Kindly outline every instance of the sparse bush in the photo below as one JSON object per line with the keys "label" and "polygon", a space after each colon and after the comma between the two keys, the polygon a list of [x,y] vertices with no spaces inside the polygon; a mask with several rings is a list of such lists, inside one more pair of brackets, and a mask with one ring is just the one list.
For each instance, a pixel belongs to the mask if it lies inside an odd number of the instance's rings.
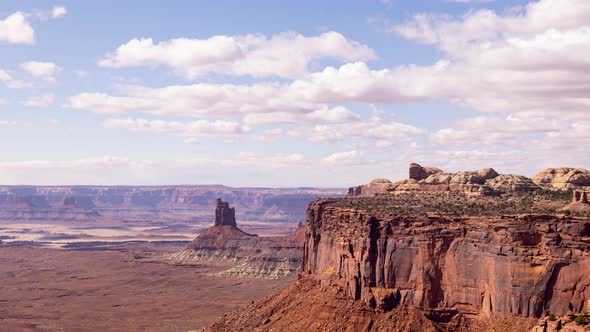
{"label": "sparse bush", "polygon": [[579,315],[581,316],[577,316],[574,320],[577,325],[582,326],[587,325],[590,323],[590,319],[588,316],[584,315]]}
{"label": "sparse bush", "polygon": [[548,318],[549,321],[556,321],[557,319],[556,315],[554,314],[550,314]]}

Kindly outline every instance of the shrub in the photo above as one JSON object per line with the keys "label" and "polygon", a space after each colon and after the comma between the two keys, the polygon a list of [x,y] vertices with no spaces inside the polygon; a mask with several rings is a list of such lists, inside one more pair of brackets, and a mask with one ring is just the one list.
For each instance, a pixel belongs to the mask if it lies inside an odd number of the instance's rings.
{"label": "shrub", "polygon": [[586,325],[590,323],[590,319],[589,317],[584,315],[579,315],[581,316],[577,316],[574,320],[576,324],[581,326],[582,325]]}
{"label": "shrub", "polygon": [[548,318],[549,321],[556,321],[557,319],[556,315],[554,314],[550,314]]}

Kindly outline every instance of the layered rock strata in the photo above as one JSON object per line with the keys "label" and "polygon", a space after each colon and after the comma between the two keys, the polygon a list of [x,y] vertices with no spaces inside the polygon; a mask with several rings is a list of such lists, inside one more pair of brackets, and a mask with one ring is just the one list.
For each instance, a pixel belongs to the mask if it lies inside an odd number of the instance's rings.
{"label": "layered rock strata", "polygon": [[[569,311],[584,312],[590,297],[590,218],[541,214],[517,214],[505,215],[489,210],[482,214],[464,213],[458,216],[440,212],[431,201],[432,196],[407,195],[408,204],[420,207],[411,211],[399,206],[401,198],[394,200],[371,198],[322,199],[312,203],[308,209],[302,272],[296,284],[274,296],[238,312],[226,315],[210,327],[211,331],[249,330],[254,331],[280,330],[285,331],[312,330],[365,331],[530,331],[538,318],[549,314],[564,315]],[[519,206],[522,211],[538,211],[534,206]],[[309,316],[308,308],[316,314]]]}
{"label": "layered rock strata", "polygon": [[562,168],[547,168],[536,174],[532,179],[537,185],[548,188],[561,190],[566,189],[577,189],[590,186],[590,171],[582,168],[560,167]]}
{"label": "layered rock strata", "polygon": [[543,170],[531,179],[524,176],[508,174],[500,174],[491,168],[486,168],[476,171],[466,171],[454,173],[446,173],[437,168],[425,167],[412,163],[409,168],[409,178],[404,180],[393,183],[386,179],[375,179],[368,184],[349,188],[348,196],[371,196],[383,194],[393,194],[410,191],[437,192],[461,192],[473,196],[488,196],[516,192],[530,192],[543,189],[558,190],[566,190],[590,188],[590,171],[579,168],[552,168]]}
{"label": "layered rock strata", "polygon": [[302,260],[302,251],[304,236],[304,226],[300,225],[294,233],[288,236],[262,237],[255,234],[249,234],[239,229],[235,219],[235,208],[229,208],[229,204],[218,199],[215,213],[216,217],[214,225],[202,233],[196,238],[181,252],[176,254],[171,257],[174,262],[182,264],[191,264],[204,261],[224,264],[228,265],[228,269],[222,272],[223,275],[270,278],[280,278],[295,274],[300,268]]}
{"label": "layered rock strata", "polygon": [[398,305],[405,304],[428,310],[445,310],[486,317],[496,317],[509,315],[539,317],[546,312],[564,314],[572,308],[579,311],[585,308],[586,299],[590,299],[590,219],[538,215],[452,218],[440,216],[419,217],[392,215],[376,215],[362,211],[331,206],[331,201],[319,201],[310,206],[308,217],[309,226],[304,249],[303,271],[326,285],[337,284],[344,287],[350,297],[378,310],[390,310]]}

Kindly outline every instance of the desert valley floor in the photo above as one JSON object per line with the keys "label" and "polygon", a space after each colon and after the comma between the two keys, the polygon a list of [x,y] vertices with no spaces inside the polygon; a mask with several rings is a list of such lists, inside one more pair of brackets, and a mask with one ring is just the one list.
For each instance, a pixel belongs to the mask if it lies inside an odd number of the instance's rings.
{"label": "desert valley floor", "polygon": [[180,266],[165,263],[152,258],[180,251],[186,244],[128,244],[122,243],[108,248],[75,250],[23,247],[0,246],[0,331],[186,331],[204,327],[226,312],[236,309],[275,292],[294,281],[293,277],[275,280],[215,276],[215,272],[222,270],[223,266],[200,265]]}

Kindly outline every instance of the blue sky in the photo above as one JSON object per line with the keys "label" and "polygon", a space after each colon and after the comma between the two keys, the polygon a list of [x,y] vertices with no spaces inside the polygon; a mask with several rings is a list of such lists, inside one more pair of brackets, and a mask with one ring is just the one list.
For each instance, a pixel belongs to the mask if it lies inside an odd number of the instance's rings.
{"label": "blue sky", "polygon": [[346,186],[363,183],[374,177],[405,178],[409,162],[418,162],[452,171],[494,166],[499,172],[531,175],[546,166],[590,166],[583,145],[588,140],[590,80],[582,74],[590,65],[583,55],[590,47],[590,5],[582,0],[500,1],[391,1],[70,1],[13,1],[0,3],[0,150],[0,182],[6,184],[143,184],[218,183],[236,186]]}

